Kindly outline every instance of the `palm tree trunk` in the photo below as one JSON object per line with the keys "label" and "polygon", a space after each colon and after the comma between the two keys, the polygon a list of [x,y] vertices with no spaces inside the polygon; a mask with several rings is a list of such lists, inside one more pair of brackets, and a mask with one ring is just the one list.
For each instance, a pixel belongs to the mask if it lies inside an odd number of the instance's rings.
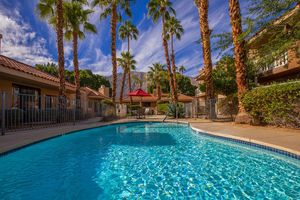
{"label": "palm tree trunk", "polygon": [[[128,68],[128,80],[129,92],[131,92],[132,91],[131,86],[131,70],[129,66]],[[128,36],[127,40],[128,38],[128,54],[130,51],[130,39]],[[130,104],[132,104],[132,96],[130,96]]]}
{"label": "palm tree trunk", "polygon": [[174,86],[172,87],[174,87],[175,103],[177,103],[178,102],[177,89],[176,71],[175,59],[174,48],[174,39],[172,34],[171,36],[171,54],[172,68],[173,82]]}
{"label": "palm tree trunk", "polygon": [[174,85],[172,79],[171,69],[171,65],[169,57],[168,43],[166,38],[165,31],[165,19],[163,15],[162,20],[162,29],[163,33],[162,36],[164,51],[166,60],[168,76],[169,84],[171,91],[172,97],[172,101],[175,101],[175,94]]}
{"label": "palm tree trunk", "polygon": [[248,89],[246,78],[246,67],[245,63],[246,59],[246,54],[245,43],[244,39],[240,39],[240,35],[243,33],[242,29],[241,16],[240,9],[239,0],[229,0],[229,4],[230,20],[232,28],[232,35],[234,47],[235,66],[236,68],[236,79],[238,91],[239,112],[237,117],[236,118],[236,122],[241,123],[250,123],[250,118],[248,114],[246,112],[241,100],[242,96]]}
{"label": "palm tree trunk", "polygon": [[65,93],[65,78],[64,71],[65,73],[64,64],[64,53],[63,34],[63,23],[64,25],[63,16],[63,1],[61,0],[56,0],[56,10],[57,14],[56,29],[57,38],[58,56],[59,78],[60,83],[59,88],[59,108],[64,108],[66,107],[66,103],[65,98],[66,98]]}
{"label": "palm tree trunk", "polygon": [[158,99],[159,101],[161,98],[161,88],[159,80],[157,80],[156,83],[156,87]]}
{"label": "palm tree trunk", "polygon": [[76,108],[79,109],[81,107],[80,102],[80,82],[79,73],[78,56],[78,33],[75,31],[73,31],[73,57],[74,73],[76,89]]}
{"label": "palm tree trunk", "polygon": [[124,70],[122,77],[121,89],[120,94],[120,104],[124,103],[123,102],[123,96],[125,83],[126,75],[126,71]]}
{"label": "palm tree trunk", "polygon": [[198,10],[200,21],[200,25],[201,37],[203,53],[204,67],[205,72],[206,94],[206,109],[208,113],[208,117],[211,119],[215,118],[216,116],[214,105],[211,100],[214,99],[214,93],[212,77],[212,68],[211,51],[211,47],[210,36],[211,32],[209,28],[208,15],[208,0],[198,0]]}
{"label": "palm tree trunk", "polygon": [[116,4],[113,4],[112,7],[111,28],[111,39],[112,39],[111,43],[112,61],[112,100],[114,104],[116,99],[117,76],[117,68],[116,51],[116,34],[117,16],[117,9]]}

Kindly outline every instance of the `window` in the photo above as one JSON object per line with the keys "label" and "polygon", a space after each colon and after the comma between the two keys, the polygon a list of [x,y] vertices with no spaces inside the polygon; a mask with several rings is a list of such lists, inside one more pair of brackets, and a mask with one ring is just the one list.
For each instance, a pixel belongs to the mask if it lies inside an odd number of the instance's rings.
{"label": "window", "polygon": [[40,98],[40,89],[30,87],[21,85],[13,84],[13,107],[18,108],[25,110],[30,109],[39,109],[41,105]]}

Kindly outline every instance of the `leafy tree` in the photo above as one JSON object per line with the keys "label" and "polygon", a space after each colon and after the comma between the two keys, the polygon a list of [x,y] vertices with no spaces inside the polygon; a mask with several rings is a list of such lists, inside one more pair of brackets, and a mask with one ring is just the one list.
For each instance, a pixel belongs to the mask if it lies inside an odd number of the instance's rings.
{"label": "leafy tree", "polygon": [[126,76],[129,72],[129,71],[137,69],[136,68],[136,61],[134,59],[133,55],[129,54],[131,53],[127,51],[128,52],[123,52],[121,53],[121,57],[117,59],[119,66],[121,66],[123,70],[123,73],[121,87],[120,98],[120,102],[122,105],[123,99],[124,88],[125,84]]}
{"label": "leafy tree", "polygon": [[117,66],[116,45],[116,31],[117,23],[118,19],[120,21],[122,17],[121,11],[126,11],[124,12],[129,16],[131,16],[130,4],[131,0],[93,0],[92,4],[94,7],[99,5],[102,10],[103,8],[103,12],[101,12],[100,19],[106,18],[110,16],[111,18],[111,46],[112,66],[112,96],[112,100],[115,104],[117,82]]}
{"label": "leafy tree", "polygon": [[54,63],[47,63],[45,64],[38,64],[34,67],[37,67],[35,68],[41,71],[45,72],[53,76],[57,77],[59,76],[58,73],[58,66]]}
{"label": "leafy tree", "polygon": [[190,78],[182,75],[178,73],[177,74],[178,90],[181,93],[185,95],[191,96],[195,96],[195,91],[197,87],[193,85],[192,84]]}
{"label": "leafy tree", "polygon": [[150,0],[147,6],[148,8],[148,16],[152,17],[153,23],[157,23],[160,18],[162,19],[162,39],[164,50],[166,62],[168,77],[169,84],[171,87],[172,100],[176,102],[177,97],[176,96],[176,90],[173,83],[172,79],[171,66],[169,55],[168,44],[166,34],[166,20],[171,17],[170,16],[171,14],[175,15],[176,14],[174,8],[173,10],[172,3],[168,0]]}
{"label": "leafy tree", "polygon": [[[83,8],[84,4],[80,2],[65,2],[64,5],[65,27],[66,29],[65,36],[67,40],[72,40],[73,44],[73,62],[75,75],[76,95],[76,106],[80,108],[80,84],[79,75],[78,52],[78,38],[80,39],[84,39],[85,37],[85,32],[97,33],[96,27],[88,21],[88,17],[93,11],[89,9],[85,9]],[[86,4],[87,4],[87,2],[83,2]]]}
{"label": "leafy tree", "polygon": [[[82,86],[86,86],[91,88],[97,90],[102,86],[100,85],[105,85],[106,87],[110,87],[110,83],[109,82],[106,78],[102,76],[97,74],[92,74],[94,73],[90,70],[87,69],[83,70],[79,70],[80,85]],[[58,67],[56,64],[52,63],[48,63],[46,64],[40,65],[36,65],[36,68],[53,76],[58,77]],[[74,84],[75,80],[74,79],[74,71],[65,70],[65,74],[64,72],[67,81]]]}
{"label": "leafy tree", "polygon": [[167,40],[170,40],[171,46],[171,56],[172,68],[173,82],[175,91],[176,99],[177,100],[177,89],[176,70],[175,60],[174,45],[174,37],[178,40],[180,40],[184,32],[184,30],[181,24],[180,25],[180,21],[173,16],[166,20],[166,24],[165,26],[166,30],[166,34]]}

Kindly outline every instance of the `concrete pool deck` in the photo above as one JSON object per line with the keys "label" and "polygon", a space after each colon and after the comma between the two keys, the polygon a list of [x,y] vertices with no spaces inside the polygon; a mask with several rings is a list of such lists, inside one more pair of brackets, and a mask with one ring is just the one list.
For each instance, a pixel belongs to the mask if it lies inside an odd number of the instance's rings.
{"label": "concrete pool deck", "polygon": [[[271,147],[289,152],[300,156],[300,129],[293,129],[272,127],[268,127],[244,125],[238,125],[231,122],[213,122],[201,119],[181,119],[177,122],[182,122],[189,123],[194,130],[217,136],[240,140]],[[99,122],[87,121],[74,125],[69,125],[52,127],[40,129],[27,130],[14,132],[10,132],[3,136],[0,136],[0,154],[43,140],[71,132],[89,128],[118,123],[145,121],[162,121],[162,117],[155,117],[140,120],[134,119],[122,119],[110,122]],[[176,122],[176,120],[167,120],[167,122]]]}

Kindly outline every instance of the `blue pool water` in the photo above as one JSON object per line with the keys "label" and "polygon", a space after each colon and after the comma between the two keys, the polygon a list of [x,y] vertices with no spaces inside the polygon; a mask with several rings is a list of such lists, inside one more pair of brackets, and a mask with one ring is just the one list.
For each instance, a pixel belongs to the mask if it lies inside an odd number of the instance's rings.
{"label": "blue pool water", "polygon": [[38,199],[82,199],[86,200],[97,199],[200,199],[300,199],[300,162],[268,151],[202,135],[193,131],[186,125],[151,123],[128,123],[87,130],[53,139],[33,145],[0,157],[0,199],[27,199],[31,200]]}

